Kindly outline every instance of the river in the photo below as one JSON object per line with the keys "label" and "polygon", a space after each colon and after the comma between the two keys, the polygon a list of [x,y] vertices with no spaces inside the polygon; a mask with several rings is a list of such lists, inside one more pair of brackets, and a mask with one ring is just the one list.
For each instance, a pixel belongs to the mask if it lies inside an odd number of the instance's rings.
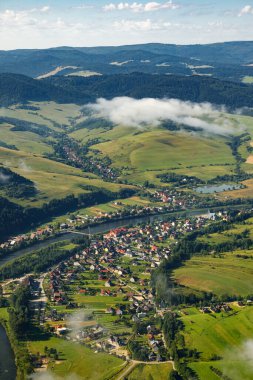
{"label": "river", "polygon": [[[161,221],[168,220],[173,217],[184,216],[188,217],[193,216],[198,216],[203,214],[207,214],[209,210],[205,208],[201,209],[191,210],[186,210],[173,212],[166,214],[162,214],[146,216],[134,216],[123,219],[106,222],[103,222],[94,226],[86,227],[78,231],[81,233],[93,235],[104,233],[112,229],[120,227],[135,225],[143,223],[147,223],[157,221]],[[6,254],[6,255],[0,258],[0,267],[5,264],[15,259],[23,256],[37,250],[48,247],[51,244],[66,240],[70,240],[79,236],[75,233],[71,232],[63,232],[58,235],[37,243],[29,247],[22,249],[18,250],[15,252]],[[235,208],[236,209],[251,208],[252,206],[246,203],[247,204],[235,205],[227,205],[226,208],[231,210]],[[218,211],[225,208],[221,206],[219,207],[213,207],[212,211]]]}
{"label": "river", "polygon": [[0,327],[0,379],[3,380],[15,380],[16,378],[16,371],[15,360],[13,352],[6,333],[5,330],[1,324]]}
{"label": "river", "polygon": [[[200,210],[188,211],[183,211],[175,212],[167,214],[163,214],[147,216],[139,216],[131,217],[124,219],[106,222],[101,223],[93,226],[87,227],[78,231],[81,233],[93,235],[104,233],[112,229],[127,226],[135,225],[143,223],[147,223],[157,221],[161,221],[166,220],[173,217],[181,215],[191,216],[203,214],[209,211],[206,209],[198,209]],[[54,243],[78,237],[78,235],[74,233],[70,232],[66,232],[54,237],[53,237],[37,243],[29,247],[21,249],[15,252],[6,254],[6,255],[0,258],[0,266],[1,266],[15,259],[40,249],[45,248]]]}

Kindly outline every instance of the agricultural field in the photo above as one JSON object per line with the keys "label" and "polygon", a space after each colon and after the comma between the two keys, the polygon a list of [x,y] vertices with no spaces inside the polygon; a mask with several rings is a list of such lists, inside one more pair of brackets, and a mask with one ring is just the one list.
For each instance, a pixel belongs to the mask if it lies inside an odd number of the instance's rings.
{"label": "agricultural field", "polygon": [[238,360],[238,358],[233,358],[233,360],[226,360],[206,362],[198,362],[192,363],[188,366],[198,375],[199,380],[217,380],[217,375],[209,368],[212,366],[220,370],[224,375],[228,376],[232,380],[252,380],[252,364],[251,359],[247,360]]}
{"label": "agricultural field", "polygon": [[[253,270],[253,251],[240,251],[242,250],[231,253],[227,253],[221,254],[221,257],[212,257],[212,255],[195,257],[188,261],[181,267],[175,270],[173,274],[173,279],[179,284],[192,289],[212,292],[217,295],[220,296],[227,294],[231,295],[244,296],[253,294],[253,286],[252,282]],[[239,255],[246,255],[248,259],[236,257],[237,253]]]}
{"label": "agricultural field", "polygon": [[[190,367],[196,371],[199,376],[200,380],[209,379],[215,380],[218,377],[210,370],[210,366],[218,368],[233,380],[242,379],[252,379],[252,368],[249,364],[249,357],[246,353],[246,349],[252,344],[253,334],[252,324],[253,320],[253,308],[250,306],[239,307],[235,304],[231,304],[232,310],[228,313],[202,314],[199,310],[195,309],[189,310],[181,319],[184,325],[184,329],[183,333],[187,347],[197,349],[200,356],[199,362],[191,363]],[[241,377],[243,373],[246,377]],[[236,376],[240,373],[240,377]]]}
{"label": "agricultural field", "polygon": [[52,199],[58,198],[62,198],[70,194],[74,194],[76,195],[87,192],[82,187],[86,185],[91,185],[110,190],[115,191],[119,190],[123,186],[117,184],[106,182],[91,173],[84,173],[79,169],[51,160],[45,158],[38,155],[25,153],[20,151],[14,151],[0,147],[0,161],[6,166],[15,172],[33,181],[36,185],[39,192],[37,196],[33,200],[29,199],[24,200],[21,204],[30,204],[32,200],[33,205],[40,205]]}
{"label": "agricultural field", "polygon": [[253,77],[251,76],[245,76],[242,81],[244,83],[248,84],[252,84],[253,82]]}
{"label": "agricultural field", "polygon": [[[118,372],[124,365],[124,361],[111,355],[104,353],[96,353],[82,345],[62,339],[54,337],[42,340],[31,340],[28,345],[29,351],[35,354],[39,352],[43,355],[45,345],[49,348],[55,348],[60,353],[59,358],[56,363],[49,364],[48,374],[52,373],[60,378],[65,378],[69,375],[81,376],[82,379],[91,380],[102,380],[111,376]],[[93,366],[95,362],[97,365]]]}
{"label": "agricultural field", "polygon": [[11,130],[12,126],[3,124],[0,129],[0,141],[5,143],[9,145],[14,145],[18,150],[23,151],[28,153],[32,153],[42,155],[53,152],[52,148],[45,139],[40,136],[30,132],[26,131],[15,131],[15,132]]}
{"label": "agricultural field", "polygon": [[[0,116],[7,117],[15,118],[20,120],[24,120],[39,124],[47,125],[49,127],[53,129],[59,130],[63,126],[68,126],[72,120],[75,120],[81,117],[80,106],[73,104],[60,104],[53,102],[29,102],[28,106],[35,109],[27,109],[21,105],[12,106],[7,108],[0,108]],[[59,124],[58,128],[56,128],[55,123]]]}
{"label": "agricultural field", "polygon": [[[215,164],[233,163],[234,161],[229,148],[222,139],[208,138],[198,137],[181,132],[173,133],[167,131],[156,129],[156,130],[141,132],[119,138],[109,142],[103,143],[93,146],[93,148],[98,149],[104,154],[109,156],[113,161],[114,167],[128,166],[131,168],[137,168],[141,171],[150,170],[159,170],[182,166],[195,165],[201,166],[211,162]],[[191,149],[194,145],[194,151]]]}
{"label": "agricultural field", "polygon": [[168,379],[169,377],[169,373],[170,373],[172,369],[172,365],[168,363],[164,364],[160,363],[161,364],[144,365],[146,364],[138,364],[131,373],[127,377],[128,380],[144,380],[159,379],[163,380],[164,379]]}
{"label": "agricultural field", "polygon": [[240,223],[233,223],[227,230],[215,233],[207,234],[204,235],[198,238],[199,241],[211,244],[215,244],[225,242],[232,242],[236,235],[243,233],[246,229],[249,237],[253,239],[253,218],[251,217]]}
{"label": "agricultural field", "polygon": [[[242,184],[246,187],[236,190],[226,191],[222,193],[219,194],[219,198],[234,199],[239,198],[243,198],[247,199],[248,198],[252,198],[253,188],[253,179],[248,179],[250,180],[243,181]],[[250,173],[252,173],[253,166],[252,169],[251,168]]]}

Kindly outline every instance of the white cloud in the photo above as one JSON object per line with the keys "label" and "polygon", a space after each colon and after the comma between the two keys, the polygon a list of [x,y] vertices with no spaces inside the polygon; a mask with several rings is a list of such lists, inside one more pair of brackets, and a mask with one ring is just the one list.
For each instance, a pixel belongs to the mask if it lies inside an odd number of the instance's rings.
{"label": "white cloud", "polygon": [[83,9],[81,10],[93,9],[94,7],[94,5],[84,4],[77,6],[71,8],[74,9],[80,9],[78,10]]}
{"label": "white cloud", "polygon": [[[153,31],[163,31],[172,30],[174,34],[177,31],[188,30],[186,31],[200,30],[204,28],[200,25],[196,24],[188,24],[178,23],[160,20],[156,21],[152,21],[150,18],[143,20],[138,20],[124,19],[113,22],[113,26],[117,31],[132,32],[144,31],[148,32]],[[215,28],[219,27],[217,21],[214,26]],[[206,25],[204,29],[206,32]],[[221,26],[220,22],[219,26]]]}
{"label": "white cloud", "polygon": [[150,19],[146,19],[146,20],[137,21],[131,20],[122,20],[114,22],[113,27],[119,30],[120,30],[128,32],[131,31],[145,31],[160,30],[162,26],[156,23],[153,23]]}
{"label": "white cloud", "polygon": [[239,16],[242,16],[246,14],[253,14],[253,6],[249,5],[245,5],[247,6],[244,6],[241,10],[239,14]]}
{"label": "white cloud", "polygon": [[50,10],[50,7],[49,6],[45,6],[40,9],[38,10],[43,13],[50,11],[48,10]]}
{"label": "white cloud", "polygon": [[47,13],[50,9],[50,7],[49,6],[45,6],[41,8],[34,8],[21,11],[16,11],[9,9],[7,9],[1,13],[0,14],[0,25],[1,27],[18,26],[29,26],[37,24],[41,18],[37,18],[36,14],[43,14]]}
{"label": "white cloud", "polygon": [[190,126],[194,128],[201,128],[206,132],[224,135],[233,132],[233,127],[228,119],[221,117],[221,111],[224,111],[224,108],[219,109],[208,103],[194,103],[187,101],[183,101],[176,99],[163,99],[145,98],[137,100],[129,97],[117,97],[111,100],[107,100],[103,98],[98,99],[96,103],[88,105],[88,109],[104,118],[109,119],[112,123],[117,124],[139,127],[150,125],[156,126],[160,125],[162,121],[170,120],[174,122]]}
{"label": "white cloud", "polygon": [[139,3],[135,2],[131,3],[126,2],[122,2],[117,4],[111,3],[104,6],[103,9],[106,11],[111,11],[120,10],[118,11],[125,10],[129,10],[135,12],[149,12],[161,10],[165,9],[169,9],[174,10],[179,8],[179,5],[172,2],[173,1],[168,1],[163,3],[157,2]]}

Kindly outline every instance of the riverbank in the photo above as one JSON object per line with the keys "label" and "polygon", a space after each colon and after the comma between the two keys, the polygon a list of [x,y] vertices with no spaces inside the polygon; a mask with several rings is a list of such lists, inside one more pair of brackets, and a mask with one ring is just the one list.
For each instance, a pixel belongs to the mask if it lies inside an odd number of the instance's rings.
{"label": "riverbank", "polygon": [[15,361],[15,357],[11,343],[10,343],[8,327],[6,318],[7,318],[8,313],[6,308],[2,308],[0,311],[0,380],[16,380],[17,373]]}
{"label": "riverbank", "polygon": [[[62,231],[61,233],[27,247],[13,252],[8,253],[0,258],[0,267],[13,260],[35,251],[45,248],[55,243],[66,240],[70,240],[79,236],[76,232],[86,235],[95,235],[104,233],[112,229],[134,225],[144,223],[151,223],[157,220],[163,221],[173,217],[186,216],[196,216],[209,213],[209,209],[205,208],[200,208],[198,209],[176,211],[168,213],[164,213],[139,216],[138,215],[132,216],[128,216],[117,219],[92,223],[82,228],[71,231],[72,230]],[[216,211],[228,209],[243,209],[253,207],[248,202],[247,204],[219,206],[210,208],[212,211]]]}

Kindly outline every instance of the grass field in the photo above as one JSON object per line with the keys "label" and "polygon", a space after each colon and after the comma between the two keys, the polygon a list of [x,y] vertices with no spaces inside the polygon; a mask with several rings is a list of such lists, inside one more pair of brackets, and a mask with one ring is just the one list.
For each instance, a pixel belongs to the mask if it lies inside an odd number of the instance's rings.
{"label": "grass field", "polygon": [[244,83],[248,84],[252,84],[253,82],[253,76],[245,76],[242,81]]}
{"label": "grass field", "polygon": [[240,307],[233,306],[233,311],[229,313],[209,314],[202,314],[199,310],[195,309],[195,313],[191,313],[182,317],[181,319],[184,325],[184,335],[187,348],[196,348],[200,355],[200,359],[203,361],[209,361],[214,354],[225,359],[229,357],[229,350],[231,353],[235,351],[248,340],[253,339],[253,307]]}
{"label": "grass field", "polygon": [[228,376],[232,380],[252,380],[253,376],[252,364],[250,360],[246,361],[240,361],[235,358],[233,360],[205,362],[191,363],[190,367],[197,373],[199,380],[217,380],[218,378],[216,374],[210,370],[210,365],[222,371],[224,375]]}
{"label": "grass field", "polygon": [[253,190],[253,179],[248,179],[250,180],[243,181],[242,184],[247,187],[241,189],[229,191],[224,192],[219,194],[219,197],[224,198],[230,199],[243,198],[252,198]]}
{"label": "grass field", "polygon": [[[215,293],[213,294],[221,295],[225,294],[246,296],[253,293],[253,285],[252,281],[253,271],[253,251],[236,251],[233,253],[223,253],[221,258],[213,257],[211,255],[195,257],[188,261],[181,267],[174,271],[173,276],[176,282],[184,286],[197,290],[201,290]],[[235,257],[236,253],[241,254],[247,254],[250,259],[246,259]]]}
{"label": "grass field", "polygon": [[233,223],[228,230],[220,232],[209,234],[204,235],[198,238],[199,241],[204,242],[211,244],[215,244],[225,242],[232,241],[234,237],[235,234],[241,234],[243,231],[248,230],[249,236],[252,240],[253,238],[253,219],[252,217],[242,222],[244,223]]}
{"label": "grass field", "polygon": [[[253,378],[252,355],[250,350],[253,340],[253,330],[252,326],[253,320],[253,307],[239,307],[233,304],[233,311],[229,313],[213,314],[202,314],[196,309],[189,309],[188,315],[184,315],[181,319],[184,325],[184,336],[187,347],[192,349],[196,348],[200,355],[200,361],[188,365],[197,373],[199,380],[216,380],[218,377],[210,370],[210,365],[222,371],[223,375],[227,375],[232,380],[250,380]],[[219,356],[220,360],[209,361],[214,355]]]}
{"label": "grass field", "polygon": [[[110,156],[113,161],[114,166],[128,166],[142,170],[151,170],[168,169],[174,167],[193,165],[204,165],[211,162],[214,164],[233,163],[234,161],[229,148],[222,139],[207,138],[199,137],[188,134],[182,132],[178,133],[173,133],[172,132],[157,129],[150,131],[145,131],[142,133],[128,135],[109,142],[98,144],[93,147],[98,149],[104,154]],[[194,151],[192,148],[194,145]]]}
{"label": "grass field", "polygon": [[0,141],[4,142],[9,145],[15,145],[17,149],[30,153],[34,153],[43,155],[44,154],[53,152],[52,148],[48,145],[46,140],[40,136],[30,132],[26,132],[22,131],[18,132],[11,131],[12,126],[4,124],[0,126]]}
{"label": "grass field", "polygon": [[8,320],[8,316],[9,316],[7,309],[8,308],[0,308],[0,319],[7,320]]}
{"label": "grass field", "polygon": [[23,109],[18,106],[12,106],[8,108],[0,108],[0,116],[9,117],[32,122],[39,124],[47,125],[49,127],[55,129],[55,126],[53,122],[55,122],[60,125],[70,125],[70,121],[77,118],[81,117],[80,110],[80,106],[72,104],[60,104],[53,102],[29,102],[29,105],[38,108],[36,111],[31,110]]}
{"label": "grass field", "polygon": [[62,339],[54,337],[52,337],[46,340],[36,341],[30,341],[28,345],[30,351],[36,354],[37,352],[44,353],[44,347],[55,348],[60,353],[59,358],[60,359],[57,363],[49,365],[48,372],[56,375],[61,378],[67,378],[68,376],[75,377],[85,380],[103,380],[111,376],[115,373],[117,373],[124,364],[122,360],[106,353],[96,353],[82,345]]}
{"label": "grass field", "polygon": [[168,380],[169,376],[169,372],[170,373],[172,369],[172,365],[168,363],[164,364],[149,365],[141,364],[137,365],[131,373],[131,374],[127,376],[128,380],[158,380]]}
{"label": "grass field", "polygon": [[[39,191],[38,195],[34,198],[33,205],[38,205],[51,199],[58,198],[62,198],[70,194],[76,194],[84,193],[82,186],[91,185],[114,191],[118,190],[123,186],[121,185],[105,182],[94,175],[90,173],[85,173],[80,170],[61,163],[56,162],[34,154],[30,154],[19,151],[14,151],[0,147],[0,161],[3,165],[8,167],[15,172],[35,182],[36,185]],[[31,204],[31,199],[23,200],[23,204]]]}

